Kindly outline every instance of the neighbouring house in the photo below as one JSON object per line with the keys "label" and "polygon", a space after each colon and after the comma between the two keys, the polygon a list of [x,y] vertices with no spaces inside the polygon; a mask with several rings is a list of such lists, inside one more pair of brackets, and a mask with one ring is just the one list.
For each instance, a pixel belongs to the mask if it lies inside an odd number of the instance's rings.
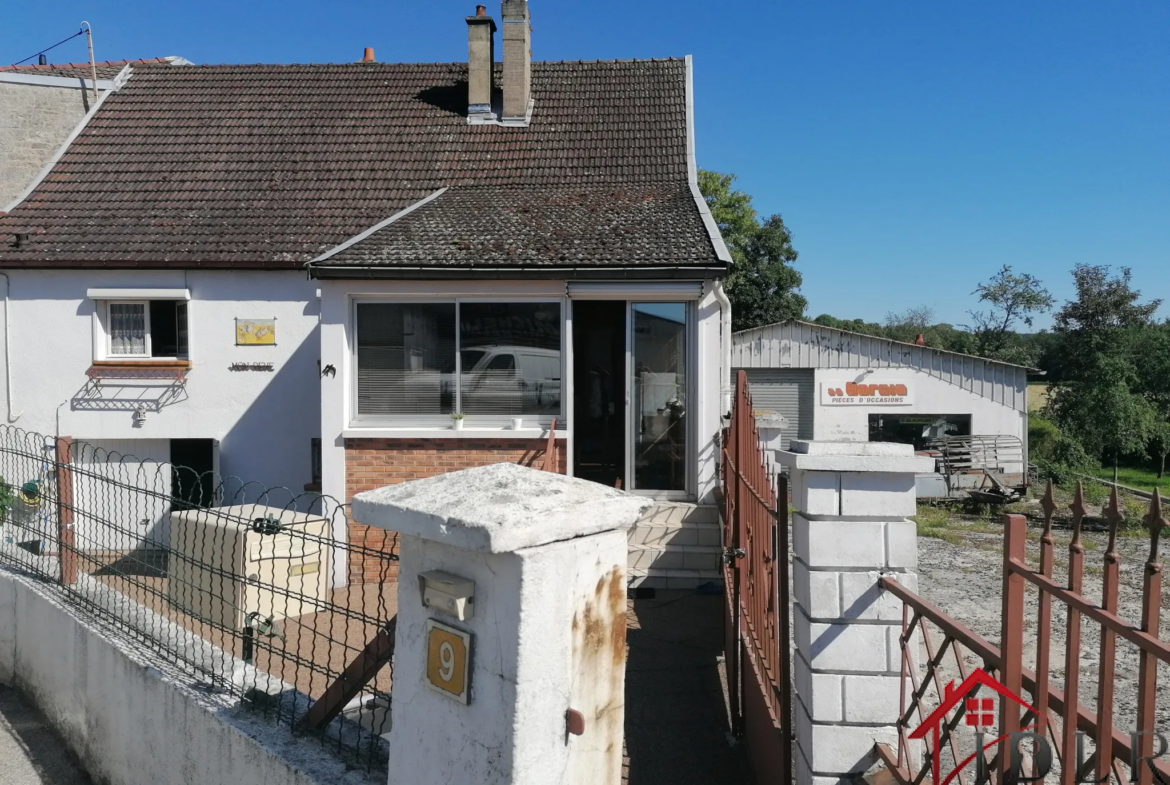
{"label": "neighbouring house", "polygon": [[[86,115],[98,105],[103,97],[123,84],[132,65],[155,64],[187,64],[186,60],[178,56],[145,60],[84,63],[0,66],[0,211],[10,209],[27,195],[26,189],[80,126]],[[96,70],[96,87],[92,76]]]}
{"label": "neighbouring house", "polygon": [[954,496],[995,485],[988,475],[1014,489],[1027,484],[1027,368],[994,360],[860,334],[797,320],[737,332],[732,337],[731,369],[745,369],[759,426],[776,449],[788,449],[791,439],[826,441],[872,441],[904,443],[937,457],[939,472],[918,477],[919,496]]}
{"label": "neighbouring house", "polygon": [[[501,460],[543,466],[551,434],[557,470],[679,504],[631,547],[635,578],[697,582],[717,576],[718,528],[713,505],[731,309],[719,282],[731,260],[697,187],[690,59],[532,63],[528,5],[524,0],[504,0],[501,63],[494,61],[496,23],[482,8],[467,20],[469,62],[433,64],[353,63],[329,65],[132,66],[42,180],[0,222],[0,270],[12,280],[5,306],[8,419],[31,430],[73,435],[119,450],[293,489],[317,488],[343,502],[362,489]],[[394,545],[356,525],[334,534],[386,548]],[[660,560],[679,531],[688,551],[672,553],[672,572]]]}

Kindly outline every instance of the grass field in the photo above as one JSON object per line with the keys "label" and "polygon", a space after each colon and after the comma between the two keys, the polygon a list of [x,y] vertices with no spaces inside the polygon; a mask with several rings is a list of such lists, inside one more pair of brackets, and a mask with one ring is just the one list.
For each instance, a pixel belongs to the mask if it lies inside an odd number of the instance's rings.
{"label": "grass field", "polygon": [[[1156,471],[1148,468],[1120,467],[1118,474],[1118,483],[1141,490],[1152,491],[1156,486],[1164,495],[1170,493],[1170,477],[1164,477],[1158,481]],[[1113,469],[1104,467],[1092,473],[1105,480],[1112,482],[1113,478]]]}
{"label": "grass field", "polygon": [[1049,385],[1042,382],[1040,383],[1029,383],[1027,386],[1027,403],[1029,412],[1039,411],[1048,401]]}

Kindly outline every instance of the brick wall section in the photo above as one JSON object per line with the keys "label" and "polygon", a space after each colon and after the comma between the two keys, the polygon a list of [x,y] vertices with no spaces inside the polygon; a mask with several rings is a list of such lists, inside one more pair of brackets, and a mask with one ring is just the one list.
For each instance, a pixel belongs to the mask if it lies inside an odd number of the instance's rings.
{"label": "brick wall section", "polygon": [[[425,478],[457,470],[506,462],[539,468],[543,466],[547,443],[546,439],[479,439],[446,438],[442,439],[346,439],[346,503],[357,493],[411,480]],[[350,583],[365,583],[397,580],[397,563],[354,553],[350,560]],[[397,534],[378,528],[350,522],[350,543],[382,552],[397,553]],[[567,466],[566,441],[557,440],[558,470],[564,474]]]}
{"label": "brick wall section", "polygon": [[0,209],[18,196],[60,147],[88,110],[88,92],[79,89],[0,83]]}

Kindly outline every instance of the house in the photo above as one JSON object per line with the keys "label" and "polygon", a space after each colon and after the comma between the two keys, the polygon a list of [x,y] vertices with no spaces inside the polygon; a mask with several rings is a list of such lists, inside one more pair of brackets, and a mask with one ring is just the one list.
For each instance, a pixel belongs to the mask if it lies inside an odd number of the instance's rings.
{"label": "house", "polygon": [[[819,441],[877,441],[913,444],[917,450],[938,453],[940,471],[918,477],[919,497],[949,496],[975,489],[986,481],[985,469],[1009,488],[1027,484],[1027,368],[990,359],[855,333],[803,321],[791,320],[733,334],[730,367],[746,371],[760,428],[773,437],[776,449],[787,449],[791,439],[813,439]],[[947,467],[947,455],[952,456],[950,471]]]}
{"label": "house", "polygon": [[[666,548],[656,538],[693,523],[714,541],[692,544],[705,566],[672,574],[690,581],[716,574],[717,525],[712,506],[729,306],[719,283],[730,259],[696,185],[690,59],[532,63],[528,5],[524,0],[505,0],[502,21],[503,63],[494,62],[496,22],[482,8],[466,21],[470,60],[465,63],[208,66],[133,66],[123,85],[106,99],[45,178],[0,221],[0,270],[10,276],[9,404],[21,427],[89,439],[132,453],[197,463],[268,485],[316,488],[343,502],[364,488],[486,463],[541,461],[552,434],[561,471],[685,506],[638,544],[643,579]],[[335,536],[368,537],[358,528]]]}
{"label": "house", "polygon": [[[186,60],[178,56],[145,60],[83,63],[0,66],[0,212],[9,209],[26,195],[25,190],[79,127],[86,115],[98,105],[103,98],[122,84],[129,73],[132,64],[186,64]],[[95,70],[97,75],[97,85],[92,81]]]}

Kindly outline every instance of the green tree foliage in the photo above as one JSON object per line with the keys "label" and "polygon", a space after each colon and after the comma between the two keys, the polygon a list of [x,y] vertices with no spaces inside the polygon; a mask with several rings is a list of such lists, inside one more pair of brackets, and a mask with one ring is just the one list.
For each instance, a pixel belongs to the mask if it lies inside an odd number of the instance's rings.
{"label": "green tree foliage", "polygon": [[1028,274],[1014,274],[1010,266],[1004,265],[999,272],[986,282],[978,285],[974,293],[979,295],[980,302],[987,303],[988,309],[969,312],[972,322],[971,330],[975,340],[975,353],[981,356],[1022,365],[1033,365],[1039,358],[1033,347],[1017,332],[1017,325],[1022,324],[1031,327],[1036,316],[1051,309],[1055,300],[1036,277]]}
{"label": "green tree foliage", "polygon": [[808,301],[797,292],[803,280],[800,273],[792,267],[798,256],[792,244],[792,238],[780,215],[775,214],[761,221],[752,203],[751,195],[732,188],[736,176],[700,170],[699,186],[734,261],[725,282],[732,305],[733,329],[738,331],[795,318],[803,318]]}
{"label": "green tree foliage", "polygon": [[1052,387],[1046,413],[1069,435],[1076,439],[1089,454],[1108,459],[1116,467],[1121,456],[1145,455],[1159,425],[1159,412],[1141,367],[1147,331],[1157,327],[1151,320],[1161,301],[1140,302],[1141,292],[1132,287],[1130,269],[1122,268],[1118,276],[1111,275],[1108,266],[1079,265],[1072,271],[1078,298],[1065,304],[1056,314],[1054,331],[1061,339],[1060,358],[1063,378]]}

